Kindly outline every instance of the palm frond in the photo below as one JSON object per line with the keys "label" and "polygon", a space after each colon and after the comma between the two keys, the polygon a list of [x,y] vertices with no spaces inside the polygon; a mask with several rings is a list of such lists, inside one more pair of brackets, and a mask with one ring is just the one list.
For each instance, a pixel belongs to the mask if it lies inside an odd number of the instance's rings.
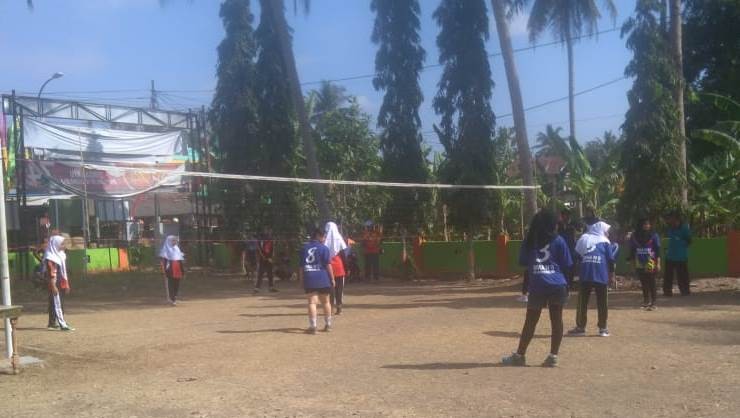
{"label": "palm frond", "polygon": [[[727,132],[715,129],[699,129],[694,131],[692,137],[712,143],[723,148],[736,155],[740,155],[740,141],[734,136]],[[737,126],[740,122],[735,122]]]}

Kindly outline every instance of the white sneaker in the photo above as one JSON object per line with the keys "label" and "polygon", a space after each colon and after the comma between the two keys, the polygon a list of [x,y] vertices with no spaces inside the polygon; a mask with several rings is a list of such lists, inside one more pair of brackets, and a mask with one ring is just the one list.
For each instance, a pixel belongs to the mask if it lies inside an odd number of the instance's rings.
{"label": "white sneaker", "polygon": [[515,299],[519,302],[526,303],[528,303],[528,295],[521,295]]}
{"label": "white sneaker", "polygon": [[599,336],[602,337],[609,337],[610,335],[610,334],[607,328],[602,328],[604,329],[599,329]]}

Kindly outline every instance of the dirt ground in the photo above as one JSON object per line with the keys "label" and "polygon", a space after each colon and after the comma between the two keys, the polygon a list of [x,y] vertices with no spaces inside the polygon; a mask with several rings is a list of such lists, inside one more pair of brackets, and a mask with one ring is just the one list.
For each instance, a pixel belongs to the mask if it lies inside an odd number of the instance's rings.
{"label": "dirt ground", "polygon": [[[280,283],[281,293],[253,295],[245,280],[232,276],[188,277],[182,287],[183,302],[177,308],[163,305],[163,283],[157,275],[132,274],[77,280],[67,303],[67,318],[77,328],[75,332],[46,331],[45,294],[22,283],[16,285],[14,302],[24,304],[29,313],[21,319],[20,340],[22,354],[43,358],[46,366],[25,369],[20,376],[0,375],[0,417],[292,417],[297,416],[432,417],[740,417],[740,293],[737,279],[702,280],[691,298],[660,299],[657,312],[640,311],[640,292],[627,288],[610,294],[610,338],[595,337],[595,311],[589,312],[589,337],[564,339],[558,369],[538,368],[549,348],[549,321],[542,320],[528,354],[529,368],[501,368],[499,358],[515,349],[524,316],[524,305],[515,301],[519,280],[464,282],[383,282],[379,284],[351,283],[347,290],[345,314],[337,318],[333,333],[310,336],[302,332],[307,323],[303,295],[295,283]],[[575,312],[572,302],[565,313],[566,329],[573,326]]]}

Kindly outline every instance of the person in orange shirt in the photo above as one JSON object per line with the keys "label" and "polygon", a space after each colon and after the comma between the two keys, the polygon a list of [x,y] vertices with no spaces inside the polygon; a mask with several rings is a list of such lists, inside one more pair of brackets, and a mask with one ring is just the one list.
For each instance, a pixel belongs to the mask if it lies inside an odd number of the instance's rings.
{"label": "person in orange shirt", "polygon": [[337,225],[333,222],[328,222],[325,227],[326,236],[325,245],[329,248],[331,264],[335,280],[335,284],[331,296],[331,303],[336,309],[336,315],[342,315],[343,297],[343,293],[346,282],[346,256],[345,252],[348,247],[344,239],[340,233]]}
{"label": "person in orange shirt", "polygon": [[378,281],[380,273],[380,259],[382,239],[382,229],[374,225],[370,220],[365,223],[365,229],[362,238],[362,244],[364,252],[365,262],[365,276],[366,280],[373,280]]}

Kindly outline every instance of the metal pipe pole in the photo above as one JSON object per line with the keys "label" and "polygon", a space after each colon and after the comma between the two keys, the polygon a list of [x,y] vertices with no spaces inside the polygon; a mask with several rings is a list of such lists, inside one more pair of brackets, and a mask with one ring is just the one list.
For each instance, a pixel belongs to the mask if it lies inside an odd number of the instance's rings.
{"label": "metal pipe pole", "polygon": [[[10,279],[8,257],[7,232],[6,213],[6,198],[4,180],[4,169],[0,163],[0,276],[2,295],[2,304],[7,306],[11,305],[11,296]],[[7,358],[11,358],[14,352],[14,348],[12,342],[12,332],[10,319],[6,318],[4,324],[5,332],[6,354]]]}

